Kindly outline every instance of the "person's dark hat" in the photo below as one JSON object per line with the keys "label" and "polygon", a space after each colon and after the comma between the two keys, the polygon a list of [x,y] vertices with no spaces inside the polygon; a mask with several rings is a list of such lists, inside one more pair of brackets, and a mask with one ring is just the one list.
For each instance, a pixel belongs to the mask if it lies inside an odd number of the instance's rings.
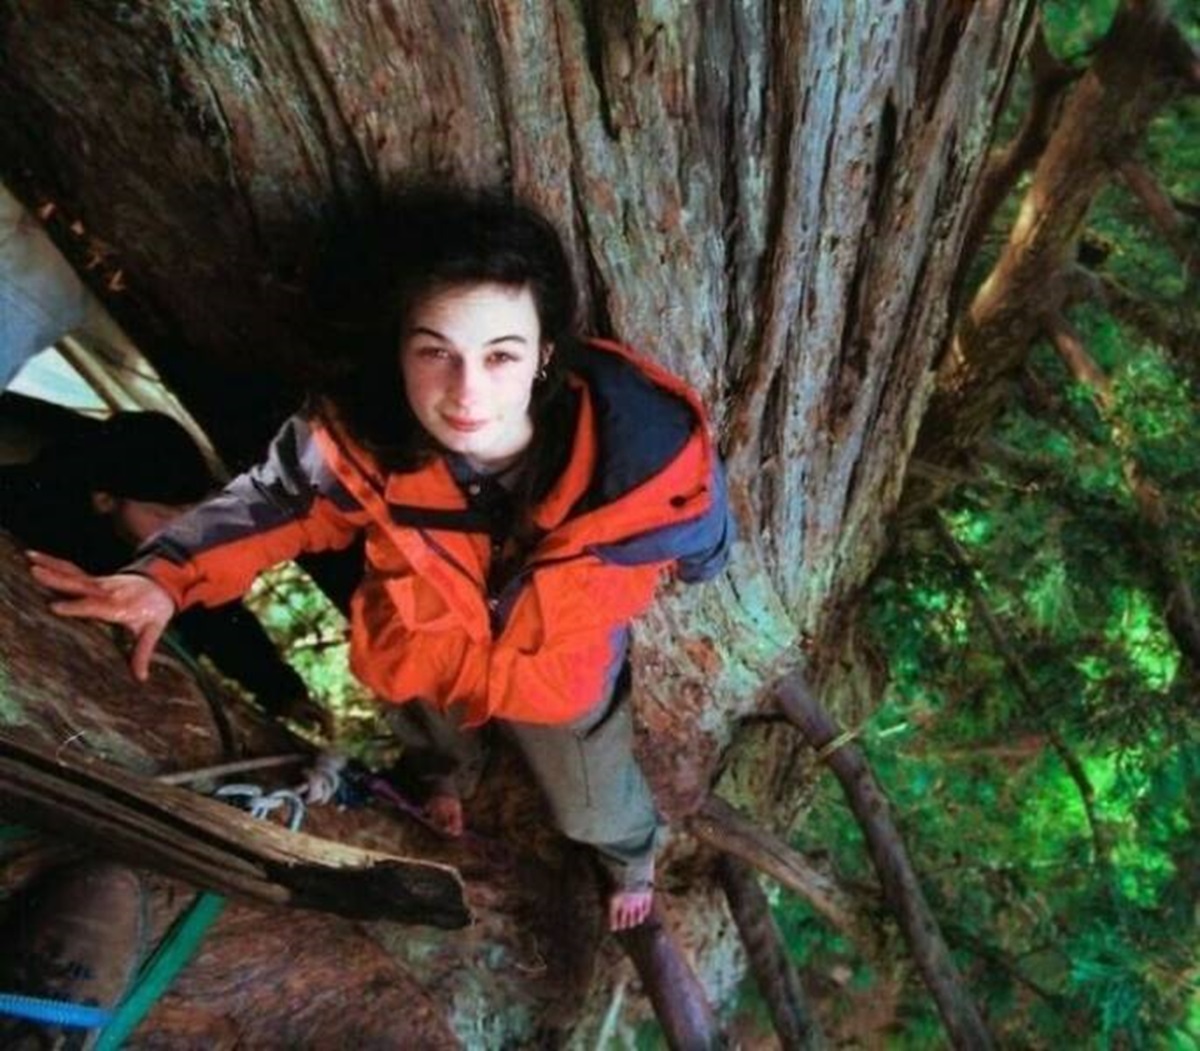
{"label": "person's dark hat", "polygon": [[175,505],[189,504],[201,500],[216,487],[217,482],[200,450],[183,426],[167,415],[156,412],[123,412],[115,415],[103,423],[98,432],[90,438],[79,465],[86,487],[92,491],[103,491],[120,498]]}

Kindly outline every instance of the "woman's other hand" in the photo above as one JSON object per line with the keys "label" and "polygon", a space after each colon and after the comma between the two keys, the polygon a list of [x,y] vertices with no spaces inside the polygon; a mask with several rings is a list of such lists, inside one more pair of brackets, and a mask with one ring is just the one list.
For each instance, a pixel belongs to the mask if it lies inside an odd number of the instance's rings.
{"label": "woman's other hand", "polygon": [[134,636],[135,642],[130,661],[131,670],[139,681],[147,681],[152,653],[175,612],[175,604],[165,589],[147,577],[125,573],[99,577],[89,574],[71,562],[30,550],[27,554],[33,575],[37,582],[62,596],[51,604],[52,611],[61,616],[96,619],[125,627]]}

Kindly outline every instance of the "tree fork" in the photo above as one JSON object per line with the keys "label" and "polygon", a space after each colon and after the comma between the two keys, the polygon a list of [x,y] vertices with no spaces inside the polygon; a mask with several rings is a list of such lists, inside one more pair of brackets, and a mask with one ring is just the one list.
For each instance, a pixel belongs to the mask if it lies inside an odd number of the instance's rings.
{"label": "tree fork", "polygon": [[780,839],[756,824],[719,796],[711,796],[689,823],[689,830],[698,838],[727,856],[744,862],[799,896],[836,929],[849,938],[868,959],[878,960],[881,948],[861,907],[846,890]]}
{"label": "tree fork", "polygon": [[[1006,402],[1006,388],[1043,328],[1045,289],[1069,270],[1086,216],[1096,196],[1112,180],[1112,158],[1128,156],[1140,142],[1153,116],[1180,93],[1194,89],[1200,63],[1193,48],[1168,16],[1163,0],[1124,0],[1097,50],[1095,59],[1063,101],[1060,114],[1036,167],[1001,256],[960,320],[938,373],[937,388],[921,425],[915,455],[921,460],[954,465],[962,461],[990,426]],[[935,503],[946,489],[925,479],[907,479],[902,501],[908,513]]]}
{"label": "tree fork", "polygon": [[787,952],[782,936],[771,914],[767,898],[750,866],[726,854],[718,860],[718,876],[745,947],[756,983],[767,1005],[783,1051],[822,1051],[826,1046],[825,1038],[815,1018]]}
{"label": "tree fork", "polygon": [[902,839],[892,819],[888,802],[860,750],[853,745],[821,704],[800,672],[794,670],[776,683],[774,693],[779,706],[833,771],[866,838],[869,853],[880,880],[884,897],[897,918],[920,971],[934,999],[953,1047],[978,1051],[996,1046],[954,963],[933,912],[928,905]]}

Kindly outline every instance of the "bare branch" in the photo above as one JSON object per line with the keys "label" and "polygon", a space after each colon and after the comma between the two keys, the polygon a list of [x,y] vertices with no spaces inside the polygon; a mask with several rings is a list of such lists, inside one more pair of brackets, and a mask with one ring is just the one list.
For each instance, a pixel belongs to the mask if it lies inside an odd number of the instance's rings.
{"label": "bare branch", "polygon": [[[1007,401],[1008,383],[1020,369],[1032,345],[1042,332],[1046,293],[1074,262],[1079,236],[1093,201],[1112,177],[1112,159],[1133,154],[1154,115],[1183,90],[1183,82],[1173,73],[1179,34],[1159,0],[1125,1],[1096,52],[1094,61],[1062,102],[1061,113],[1036,167],[1001,255],[960,321],[938,373],[937,388],[919,433],[916,457],[956,467],[990,426]],[[910,509],[932,505],[944,490],[927,478],[909,480],[903,500]]]}
{"label": "bare branch", "polygon": [[775,696],[783,712],[802,730],[810,745],[822,753],[844,790],[850,806],[862,829],[887,902],[896,915],[919,970],[934,999],[953,1047],[976,1051],[996,1046],[952,959],[936,919],[926,901],[902,839],[890,815],[889,803],[873,776],[861,751],[849,742],[799,672],[794,671],[776,683]]}
{"label": "bare branch", "polygon": [[1035,22],[1028,57],[1032,81],[1030,101],[1020,127],[1008,143],[993,151],[982,175],[963,253],[963,260],[973,259],[997,211],[1015,187],[1020,176],[1032,166],[1045,148],[1067,87],[1077,79],[1080,73],[1054,56],[1047,43],[1040,16]]}
{"label": "bare branch", "polygon": [[670,1047],[679,1051],[715,1051],[723,1045],[717,1021],[702,986],[679,948],[663,924],[661,915],[656,906],[649,920],[617,936],[635,966]]}
{"label": "bare branch", "polygon": [[1176,210],[1171,199],[1152,172],[1142,163],[1129,159],[1118,167],[1119,175],[1126,186],[1142,204],[1149,219],[1193,278],[1200,276],[1200,256],[1186,236],[1186,225],[1182,217]]}
{"label": "bare branch", "polygon": [[1110,380],[1088,352],[1080,337],[1062,316],[1054,316],[1049,323],[1051,342],[1077,381],[1088,388],[1099,411],[1109,425],[1114,445],[1120,454],[1123,474],[1141,518],[1148,528],[1145,541],[1151,554],[1150,561],[1165,597],[1167,623],[1181,652],[1194,668],[1200,668],[1200,614],[1189,581],[1188,567],[1169,527],[1166,505],[1159,489],[1145,476],[1132,451],[1132,436],[1114,413],[1114,397]]}
{"label": "bare branch", "polygon": [[724,800],[712,795],[690,822],[690,831],[698,838],[726,854],[749,864],[799,896],[835,928],[851,939],[869,959],[879,957],[879,946],[860,903],[853,900],[851,894],[818,869],[806,858],[773,835],[755,824]]}
{"label": "bare branch", "polygon": [[827,1045],[810,1007],[771,913],[768,901],[753,872],[745,863],[724,855],[718,865],[719,876],[748,956],[757,985],[766,1002],[783,1051],[819,1051]]}

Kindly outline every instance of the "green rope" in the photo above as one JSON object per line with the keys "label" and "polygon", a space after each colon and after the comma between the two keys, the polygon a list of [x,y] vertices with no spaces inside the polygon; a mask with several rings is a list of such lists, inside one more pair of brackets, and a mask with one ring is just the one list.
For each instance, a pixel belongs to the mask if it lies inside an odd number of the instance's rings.
{"label": "green rope", "polygon": [[223,910],[226,900],[222,895],[207,891],[199,894],[188,908],[177,919],[139,973],[132,989],[115,1010],[113,1018],[99,1036],[94,1051],[117,1051],[126,1039],[141,1022],[197,950],[205,934]]}

